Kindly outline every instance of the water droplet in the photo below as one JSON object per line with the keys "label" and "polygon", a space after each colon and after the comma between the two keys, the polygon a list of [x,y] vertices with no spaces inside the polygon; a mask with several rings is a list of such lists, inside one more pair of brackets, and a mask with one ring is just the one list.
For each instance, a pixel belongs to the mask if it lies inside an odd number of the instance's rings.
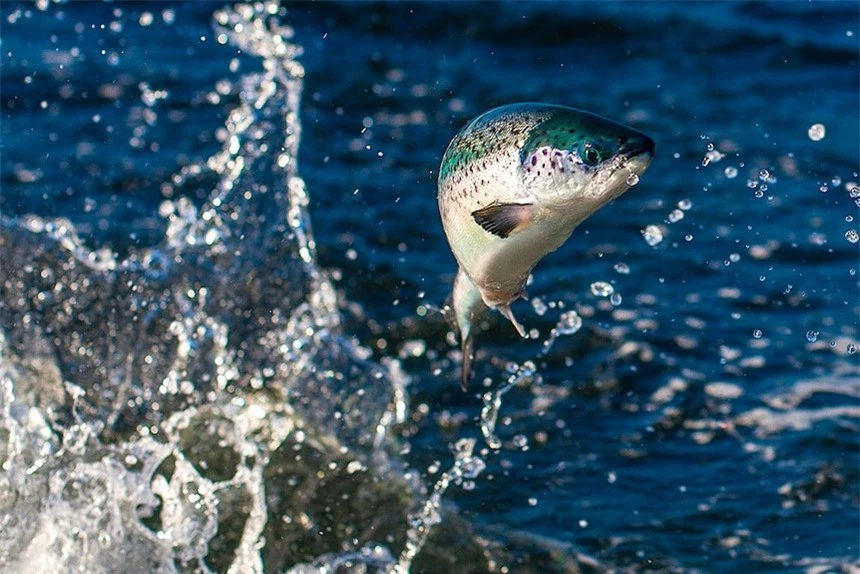
{"label": "water droplet", "polygon": [[860,240],[860,236],[856,230],[851,229],[845,232],[845,237],[850,243],[855,244]]}
{"label": "water droplet", "polygon": [[555,328],[556,333],[562,335],[570,335],[574,334],[580,330],[582,326],[582,319],[575,310],[571,310],[562,314],[559,318],[559,320]]}
{"label": "water droplet", "polygon": [[734,178],[738,175],[738,171],[735,167],[731,166],[729,166],[725,168],[724,172],[725,176],[729,179],[733,179]]}
{"label": "water droplet", "polygon": [[617,273],[621,274],[626,275],[630,273],[630,269],[628,265],[625,263],[621,262],[614,264],[614,268]]}
{"label": "water droplet", "polygon": [[815,342],[819,336],[819,332],[814,330],[810,330],[806,332],[806,337],[807,341],[811,342]]}
{"label": "water droplet", "polygon": [[811,126],[808,131],[808,137],[813,141],[818,141],[822,140],[825,136],[826,130],[823,124],[818,123]]}
{"label": "water droplet", "polygon": [[652,247],[657,245],[662,242],[663,238],[662,232],[658,226],[654,225],[649,225],[641,232],[646,242]]}
{"label": "water droplet", "polygon": [[713,144],[710,144],[709,150],[704,157],[702,162],[702,166],[705,167],[711,163],[716,163],[722,160],[726,155],[717,150],[713,149]]}
{"label": "water droplet", "polygon": [[755,339],[759,339],[761,338],[763,334],[762,330],[758,329],[755,329],[753,332],[753,336]]}
{"label": "water droplet", "polygon": [[611,284],[601,281],[591,283],[590,287],[591,293],[596,296],[603,297],[609,296],[614,293],[614,289]]}
{"label": "water droplet", "polygon": [[582,319],[574,309],[561,314],[555,327],[551,330],[549,338],[543,344],[541,353],[545,355],[553,345],[556,339],[561,335],[570,335],[574,334],[580,330],[582,326]]}
{"label": "water droplet", "polygon": [[669,223],[675,223],[681,220],[684,216],[684,212],[679,209],[676,209],[669,213],[668,218]]}
{"label": "water droplet", "polygon": [[627,177],[626,181],[627,185],[632,186],[630,187],[637,185],[639,181],[639,177],[636,173],[632,173]]}

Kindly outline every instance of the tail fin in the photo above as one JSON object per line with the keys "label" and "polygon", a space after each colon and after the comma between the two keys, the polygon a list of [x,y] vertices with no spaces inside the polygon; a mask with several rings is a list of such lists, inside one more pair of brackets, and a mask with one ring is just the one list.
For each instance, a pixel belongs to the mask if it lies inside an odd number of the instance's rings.
{"label": "tail fin", "polygon": [[451,300],[451,305],[453,309],[453,314],[460,337],[462,353],[461,387],[465,392],[471,373],[471,368],[474,351],[474,336],[473,329],[477,319],[487,308],[483,301],[478,289],[461,268],[458,272],[454,282]]}

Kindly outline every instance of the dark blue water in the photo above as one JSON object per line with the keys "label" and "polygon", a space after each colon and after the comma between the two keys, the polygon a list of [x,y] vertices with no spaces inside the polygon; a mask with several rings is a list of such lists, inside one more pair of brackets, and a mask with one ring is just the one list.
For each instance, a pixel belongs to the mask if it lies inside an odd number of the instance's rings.
{"label": "dark blue water", "polygon": [[[512,364],[534,361],[538,374],[506,393],[497,429],[505,447],[483,453],[488,466],[471,489],[452,488],[445,497],[478,532],[503,544],[534,546],[546,554],[587,555],[600,567],[635,571],[728,570],[848,571],[858,567],[860,385],[858,315],[858,171],[860,167],[860,10],[856,2],[589,3],[335,3],[286,5],[305,70],[298,168],[307,185],[319,267],[335,275],[344,336],[358,342],[373,363],[397,359],[409,378],[410,416],[394,430],[400,458],[429,486],[451,462],[450,444],[461,437],[479,437],[480,392],[499,386]],[[11,227],[28,214],[68,218],[89,248],[108,247],[122,257],[160,244],[166,231],[158,206],[181,195],[203,206],[216,178],[208,173],[188,184],[170,185],[171,175],[221,148],[219,132],[238,99],[234,83],[255,59],[218,39],[211,22],[216,3],[66,4],[40,10],[31,3],[1,5],[3,55],[0,138],[0,214]],[[539,101],[579,107],[628,123],[656,140],[656,158],[637,186],[582,224],[568,243],[537,266],[527,302],[516,303],[515,313],[536,338],[522,340],[495,314],[479,338],[474,391],[459,391],[457,347],[440,313],[456,269],[438,218],[434,179],[447,142],[467,120],[494,106],[517,101]],[[580,312],[584,328],[539,354],[563,307]],[[621,302],[591,293],[594,281],[610,282]],[[511,560],[510,571],[544,571],[548,563]],[[309,556],[294,547],[278,565],[282,570]],[[663,239],[652,246],[641,235],[648,225],[658,225]],[[277,273],[277,263],[267,259],[259,274]],[[482,571],[466,559],[452,571]],[[3,323],[3,332],[10,341],[20,325]]]}

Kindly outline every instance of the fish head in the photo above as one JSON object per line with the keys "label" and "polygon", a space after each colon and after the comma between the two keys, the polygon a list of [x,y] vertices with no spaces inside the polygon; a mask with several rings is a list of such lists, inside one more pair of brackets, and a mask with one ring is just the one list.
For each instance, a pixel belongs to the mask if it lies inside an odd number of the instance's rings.
{"label": "fish head", "polygon": [[604,205],[618,197],[638,182],[639,178],[653,159],[655,144],[648,136],[632,128],[591,113],[566,107],[552,107],[546,119],[534,125],[520,150],[521,174],[525,187],[551,216],[563,218],[567,224],[577,225]]}

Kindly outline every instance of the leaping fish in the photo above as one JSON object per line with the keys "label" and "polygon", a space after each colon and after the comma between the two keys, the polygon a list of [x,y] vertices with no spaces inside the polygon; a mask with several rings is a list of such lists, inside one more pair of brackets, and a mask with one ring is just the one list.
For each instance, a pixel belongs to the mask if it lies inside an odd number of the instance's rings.
{"label": "leaping fish", "polygon": [[438,179],[438,203],[445,234],[459,267],[453,286],[450,308],[459,333],[463,358],[460,384],[465,391],[471,370],[475,324],[488,307],[498,310],[524,338],[525,330],[512,313],[511,302],[525,296],[524,286],[533,268],[546,255],[561,246],[581,222],[634,185],[653,159],[655,144],[647,135],[598,115],[568,107],[536,103],[518,103],[495,108],[473,119],[453,138],[442,159]]}

